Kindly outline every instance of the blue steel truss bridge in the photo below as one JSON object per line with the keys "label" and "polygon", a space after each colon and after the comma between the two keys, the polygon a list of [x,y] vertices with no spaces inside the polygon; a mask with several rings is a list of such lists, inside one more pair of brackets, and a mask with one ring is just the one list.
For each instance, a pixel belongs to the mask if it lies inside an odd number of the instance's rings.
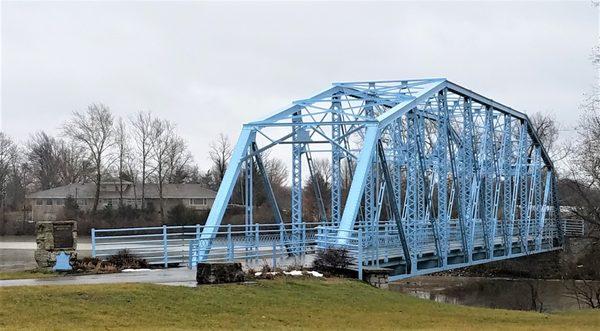
{"label": "blue steel truss bridge", "polygon": [[[346,248],[355,259],[357,269],[372,265],[394,269],[394,279],[554,250],[562,247],[563,232],[559,217],[555,172],[553,164],[525,114],[444,79],[417,79],[410,80],[334,83],[332,87],[307,99],[298,100],[271,116],[244,124],[206,224],[190,244],[190,255],[194,261],[211,260],[223,239],[223,219],[235,187],[243,186],[245,218],[244,236],[273,243],[273,249],[292,256],[305,254],[315,249]],[[291,201],[284,204],[275,197],[263,156],[272,149],[283,149],[291,166]],[[272,213],[271,227],[272,235],[261,235],[256,232],[253,197],[255,176],[259,177]],[[319,185],[304,185],[315,173],[316,160],[327,165],[329,189],[325,192]],[[318,206],[317,222],[304,220],[303,199],[309,193]],[[308,245],[307,232],[312,241]]]}

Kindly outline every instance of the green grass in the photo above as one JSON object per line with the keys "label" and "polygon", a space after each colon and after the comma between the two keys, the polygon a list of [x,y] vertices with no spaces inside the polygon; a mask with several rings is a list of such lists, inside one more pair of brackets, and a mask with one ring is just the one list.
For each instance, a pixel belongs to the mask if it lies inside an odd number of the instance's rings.
{"label": "green grass", "polygon": [[28,279],[46,278],[55,277],[60,275],[51,271],[33,269],[35,270],[17,271],[0,272],[0,280]]}
{"label": "green grass", "polygon": [[550,329],[557,330],[600,329],[600,311],[580,311],[549,314],[478,308],[436,303],[411,297],[400,293],[376,289],[358,281],[348,280],[282,280],[262,281],[254,285],[227,285],[192,288],[141,284],[70,286],[18,287],[0,288],[0,329],[53,329],[60,330],[83,329],[246,329],[336,329],[432,329],[479,330],[490,329],[519,330]]}

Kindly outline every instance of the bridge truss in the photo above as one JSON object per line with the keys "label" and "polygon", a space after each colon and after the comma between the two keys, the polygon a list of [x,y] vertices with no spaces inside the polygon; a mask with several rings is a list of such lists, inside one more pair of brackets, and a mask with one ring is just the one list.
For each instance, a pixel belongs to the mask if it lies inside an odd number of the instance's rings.
{"label": "bridge truss", "polygon": [[[248,229],[253,225],[253,176],[259,176],[276,223],[286,223],[290,230],[286,235],[285,248],[289,254],[302,254],[306,222],[303,213],[303,197],[310,193],[318,204],[319,232],[318,247],[360,247],[361,263],[392,267],[397,274],[407,276],[557,249],[563,245],[553,165],[526,115],[444,79],[411,80],[336,83],[330,88],[310,98],[297,101],[270,117],[244,125],[200,239],[199,261],[207,257],[236,185],[244,185],[245,218]],[[263,158],[265,152],[277,147],[291,148],[291,199],[289,210],[282,211],[271,186]],[[306,187],[304,179],[313,177],[316,158],[327,160],[329,189],[325,192],[318,186]]]}

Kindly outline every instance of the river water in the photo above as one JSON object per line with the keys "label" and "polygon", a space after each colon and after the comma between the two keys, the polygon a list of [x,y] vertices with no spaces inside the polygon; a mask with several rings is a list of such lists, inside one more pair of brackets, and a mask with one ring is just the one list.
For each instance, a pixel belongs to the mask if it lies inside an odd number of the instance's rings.
{"label": "river water", "polygon": [[482,307],[512,309],[517,310],[534,310],[547,312],[554,311],[587,308],[584,303],[568,296],[571,293],[560,280],[543,280],[465,277],[449,276],[422,276],[391,283],[390,289],[408,294],[413,296],[438,302]]}

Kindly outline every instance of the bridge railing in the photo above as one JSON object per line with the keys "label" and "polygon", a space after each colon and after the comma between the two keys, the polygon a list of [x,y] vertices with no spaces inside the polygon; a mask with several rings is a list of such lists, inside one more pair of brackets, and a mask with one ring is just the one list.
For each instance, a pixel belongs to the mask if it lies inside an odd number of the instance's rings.
{"label": "bridge railing", "polygon": [[167,266],[175,264],[186,264],[193,267],[198,261],[199,250],[207,247],[211,247],[205,261],[230,261],[242,259],[257,261],[263,259],[281,258],[292,251],[303,254],[310,253],[314,250],[318,223],[305,223],[295,229],[288,223],[280,224],[261,224],[257,223],[250,225],[224,225],[216,227],[216,235],[210,246],[209,241],[199,239],[204,226],[200,225],[174,225],[154,227],[121,228],[107,229],[91,229],[92,257],[106,258],[121,251],[126,250],[146,260],[150,264]]}
{"label": "bridge railing", "polygon": [[[345,231],[342,237],[349,238],[341,243],[337,240],[339,231],[336,227],[320,226],[317,235],[317,249],[323,249],[334,248],[347,250],[357,271],[360,279],[364,267],[369,266],[379,267],[381,263],[386,264],[390,259],[398,259],[405,260],[396,224],[392,222],[385,222],[373,227],[357,227],[350,231]],[[436,245],[431,222],[426,221],[421,222],[413,222],[404,229],[410,249],[419,257],[432,255],[436,253]],[[534,245],[538,230],[537,225],[530,221],[528,231],[522,231],[527,234],[527,238],[521,239],[521,227],[524,222],[520,220],[515,220],[511,238],[511,244],[518,244],[524,240],[530,245]],[[458,219],[452,219],[449,224],[448,239],[448,251],[462,250],[460,225]],[[549,219],[541,231],[541,246],[551,248],[553,239],[559,235],[555,223]],[[475,248],[482,248],[486,246],[481,219],[475,219],[471,229]],[[501,223],[497,223],[495,232],[494,245],[502,245],[504,241],[504,230]],[[579,224],[572,224],[568,222],[563,222],[563,227],[578,233],[582,231]],[[407,232],[409,226],[413,228]]]}
{"label": "bridge railing", "polygon": [[[92,229],[92,253],[93,257],[106,258],[122,250],[126,250],[146,260],[151,264],[167,266],[175,264],[186,264],[191,267],[200,261],[200,252],[206,251],[206,247],[211,247],[203,260],[217,262],[242,260],[259,262],[268,259],[274,266],[278,259],[314,253],[317,245],[321,248],[333,247],[337,245],[337,228],[323,226],[318,223],[306,223],[294,229],[291,224],[262,224],[256,223],[251,225],[219,225],[211,246],[208,241],[199,239],[204,226],[200,225],[168,225],[153,227],[119,228],[109,229]],[[392,222],[381,222],[376,226],[368,227],[360,224],[348,233],[348,240],[346,247],[358,265],[377,264],[395,256],[402,256],[402,252],[396,224]],[[410,223],[411,231],[404,230],[412,248],[420,253],[432,253],[435,249],[435,241],[431,223],[427,221]],[[462,236],[458,220],[451,219],[448,229],[449,250],[460,249]],[[567,236],[583,235],[584,231],[583,222],[576,220],[564,220],[563,231]],[[476,219],[472,226],[475,245],[484,245],[481,220]],[[548,219],[543,234],[543,242],[547,243],[558,234],[552,221]],[[500,242],[503,229],[499,222],[496,228],[496,243]],[[520,221],[516,220],[512,236],[519,236]],[[536,228],[535,224],[530,224],[529,232],[531,236],[535,235]]]}

